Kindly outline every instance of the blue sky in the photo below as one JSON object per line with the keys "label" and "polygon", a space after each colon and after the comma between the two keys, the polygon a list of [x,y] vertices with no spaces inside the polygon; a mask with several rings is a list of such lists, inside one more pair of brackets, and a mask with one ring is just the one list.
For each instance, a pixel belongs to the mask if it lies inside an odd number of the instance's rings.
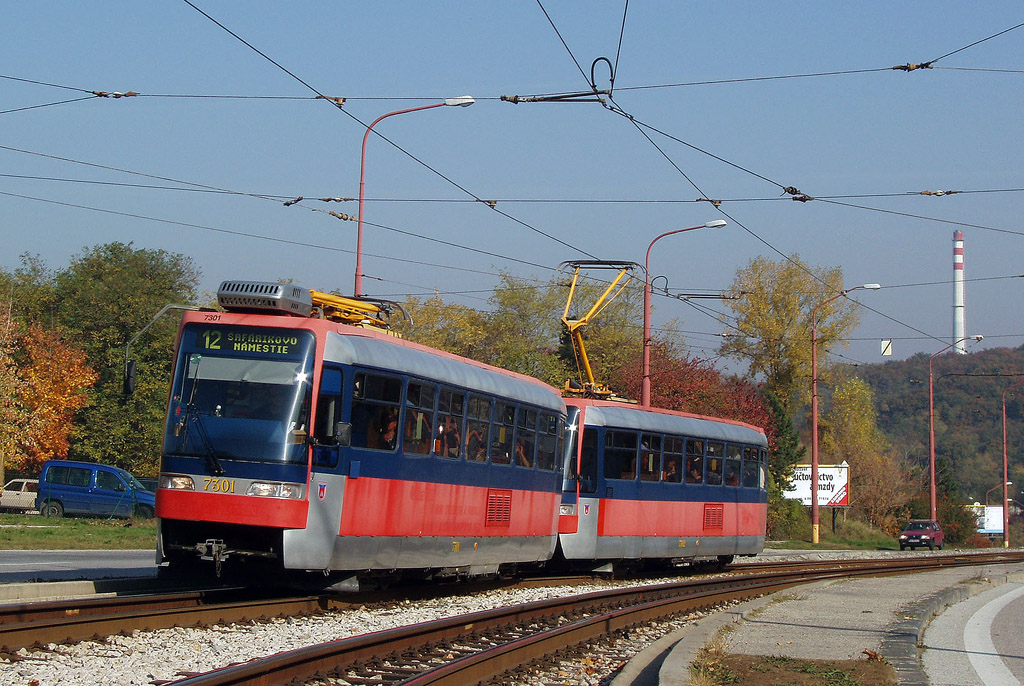
{"label": "blue sky", "polygon": [[[895,358],[939,350],[950,341],[952,326],[952,233],[966,233],[967,331],[986,335],[978,347],[1016,347],[1024,343],[1024,284],[1022,264],[1024,26],[1021,3],[806,3],[630,2],[623,27],[623,2],[193,2],[250,46],[181,0],[146,3],[17,2],[6,8],[7,35],[0,45],[0,266],[13,270],[23,253],[37,254],[56,269],[87,247],[116,240],[190,255],[209,291],[226,278],[289,279],[319,290],[352,292],[357,223],[335,219],[328,211],[357,215],[357,204],[307,200],[285,207],[285,198],[357,197],[363,127],[384,113],[469,93],[477,99],[470,108],[440,108],[387,118],[374,128],[399,147],[372,136],[367,149],[363,290],[392,300],[439,291],[452,301],[483,309],[499,270],[547,280],[563,260],[597,258],[642,262],[649,241],[663,232],[725,217],[730,226],[666,238],[652,251],[651,274],[665,274],[673,291],[720,291],[753,257],[797,254],[812,266],[842,266],[848,286],[877,281],[886,288],[857,297],[868,306],[844,356],[849,362],[880,362],[879,339],[895,339]],[[654,325],[678,319],[684,341],[697,355],[712,355],[724,326],[713,314],[676,300],[657,298]],[[603,56],[617,65],[612,108],[595,103],[502,103],[501,96],[586,91],[592,63]],[[794,202],[781,190],[788,185],[822,200]],[[933,60],[933,68],[905,72],[889,67]],[[120,99],[91,97],[93,91],[141,93]],[[597,65],[597,86],[608,88],[608,66]],[[342,110],[313,96],[346,97]],[[702,299],[701,307],[728,313],[726,305]],[[725,215],[697,197],[720,199]],[[963,190],[940,198],[920,191]],[[622,112],[634,117],[656,146]],[[473,199],[498,200],[494,209]],[[233,193],[198,192],[200,186]]]}

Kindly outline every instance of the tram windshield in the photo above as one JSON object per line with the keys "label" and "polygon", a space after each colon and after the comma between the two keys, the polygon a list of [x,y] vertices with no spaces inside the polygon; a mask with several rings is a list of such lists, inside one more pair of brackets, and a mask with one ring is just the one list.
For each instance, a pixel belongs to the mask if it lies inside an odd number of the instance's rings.
{"label": "tram windshield", "polygon": [[314,349],[314,335],[309,331],[198,324],[185,326],[176,365],[164,441],[165,453],[200,457],[207,461],[214,472],[222,472],[222,460],[288,463],[306,463]]}

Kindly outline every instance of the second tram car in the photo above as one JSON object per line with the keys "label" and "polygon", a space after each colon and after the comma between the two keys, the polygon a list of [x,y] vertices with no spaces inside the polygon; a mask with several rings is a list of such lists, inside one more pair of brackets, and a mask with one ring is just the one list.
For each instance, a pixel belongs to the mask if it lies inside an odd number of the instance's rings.
{"label": "second tram car", "polygon": [[569,436],[562,503],[560,507],[560,552],[567,561],[590,566],[603,563],[627,569],[679,560],[714,559],[726,564],[736,555],[755,555],[764,548],[767,511],[767,441],[763,430],[743,423],[602,400],[567,399]]}

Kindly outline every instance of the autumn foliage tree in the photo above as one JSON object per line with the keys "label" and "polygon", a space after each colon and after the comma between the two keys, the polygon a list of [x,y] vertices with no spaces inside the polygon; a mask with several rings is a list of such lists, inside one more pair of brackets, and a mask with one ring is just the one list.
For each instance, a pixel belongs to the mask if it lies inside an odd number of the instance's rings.
{"label": "autumn foliage tree", "polygon": [[[855,305],[844,297],[825,304],[827,300],[843,290],[843,276],[840,268],[813,267],[804,263],[796,254],[778,262],[759,256],[737,273],[730,290],[734,298],[729,301],[736,318],[734,330],[725,337],[719,351],[722,355],[746,361],[749,365],[749,376],[763,376],[766,388],[789,410],[807,396],[811,374],[811,317],[816,307],[818,318],[817,334],[819,359],[824,359],[826,350],[845,336],[857,324]],[[827,366],[821,363],[818,377],[827,380]]]}
{"label": "autumn foliage tree", "polygon": [[99,377],[86,362],[86,353],[61,341],[58,332],[46,331],[39,325],[31,325],[20,337],[21,356],[24,360],[19,372],[23,382],[19,385],[18,402],[25,412],[25,421],[19,430],[11,463],[12,467],[26,473],[37,473],[45,460],[66,457],[70,446],[69,437],[75,414],[88,403],[88,391]]}

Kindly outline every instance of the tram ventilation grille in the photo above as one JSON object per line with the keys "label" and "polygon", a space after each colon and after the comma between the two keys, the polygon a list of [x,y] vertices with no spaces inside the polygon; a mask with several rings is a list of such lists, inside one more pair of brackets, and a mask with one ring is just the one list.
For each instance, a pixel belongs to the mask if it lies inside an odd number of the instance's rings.
{"label": "tram ventilation grille", "polygon": [[720,504],[705,504],[704,513],[704,529],[722,529],[724,526],[724,505]]}
{"label": "tram ventilation grille", "polygon": [[487,495],[486,526],[495,526],[506,527],[510,526],[511,516],[512,490],[500,490],[490,489]]}

